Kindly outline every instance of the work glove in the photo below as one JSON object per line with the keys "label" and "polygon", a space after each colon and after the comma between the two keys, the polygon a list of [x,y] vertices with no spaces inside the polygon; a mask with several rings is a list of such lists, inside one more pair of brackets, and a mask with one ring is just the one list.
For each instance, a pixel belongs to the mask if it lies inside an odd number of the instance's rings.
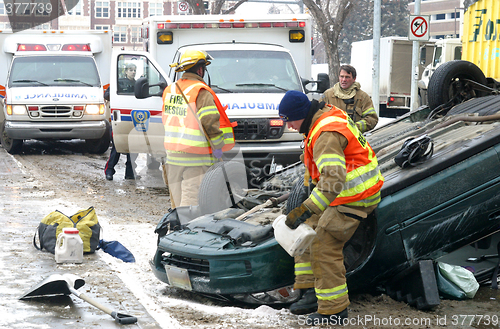
{"label": "work glove", "polygon": [[299,207],[295,208],[288,214],[286,218],[285,223],[289,228],[294,229],[295,229],[302,223],[312,216],[312,212],[310,211],[308,207],[303,204],[302,203]]}
{"label": "work glove", "polygon": [[223,153],[222,150],[223,149],[213,149],[213,155],[218,159],[220,159],[221,158]]}

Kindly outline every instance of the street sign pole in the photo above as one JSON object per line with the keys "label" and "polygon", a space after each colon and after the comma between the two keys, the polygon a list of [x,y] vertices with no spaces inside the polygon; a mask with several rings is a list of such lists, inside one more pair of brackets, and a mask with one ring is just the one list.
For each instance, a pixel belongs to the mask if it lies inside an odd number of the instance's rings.
{"label": "street sign pole", "polygon": [[410,110],[415,111],[419,106],[418,88],[419,70],[419,56],[420,40],[425,41],[429,40],[429,27],[430,21],[428,16],[420,16],[420,10],[421,0],[415,0],[414,15],[410,15],[409,39],[413,41],[412,50],[412,61],[411,84],[411,99]]}
{"label": "street sign pole", "polygon": [[381,0],[375,0],[374,3],[373,30],[373,61],[372,84],[372,101],[376,112],[380,117],[380,95],[379,90],[380,80],[380,46],[381,24]]}

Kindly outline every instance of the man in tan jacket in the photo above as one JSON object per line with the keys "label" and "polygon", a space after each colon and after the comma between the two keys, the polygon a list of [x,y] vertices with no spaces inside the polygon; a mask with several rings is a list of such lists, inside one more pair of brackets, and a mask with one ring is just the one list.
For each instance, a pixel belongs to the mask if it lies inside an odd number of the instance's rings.
{"label": "man in tan jacket", "polygon": [[323,96],[320,100],[332,105],[345,111],[356,124],[361,133],[364,133],[374,128],[378,122],[378,117],[373,105],[373,103],[369,95],[360,89],[361,87],[359,83],[355,81],[357,76],[355,68],[350,65],[343,65],[340,67],[339,82],[329,89],[325,91]]}

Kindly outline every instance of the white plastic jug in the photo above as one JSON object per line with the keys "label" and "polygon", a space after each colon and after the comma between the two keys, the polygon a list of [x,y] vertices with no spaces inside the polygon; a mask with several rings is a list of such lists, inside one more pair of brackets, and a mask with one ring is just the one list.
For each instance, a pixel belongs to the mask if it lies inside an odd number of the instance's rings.
{"label": "white plastic jug", "polygon": [[295,229],[290,229],[285,223],[286,215],[280,215],[273,221],[274,234],[277,241],[289,255],[293,257],[301,255],[310,245],[315,237],[316,233],[311,227],[306,224],[302,223]]}
{"label": "white plastic jug", "polygon": [[62,233],[58,236],[55,248],[55,257],[56,263],[83,263],[83,242],[79,234],[79,230],[75,228],[64,228]]}

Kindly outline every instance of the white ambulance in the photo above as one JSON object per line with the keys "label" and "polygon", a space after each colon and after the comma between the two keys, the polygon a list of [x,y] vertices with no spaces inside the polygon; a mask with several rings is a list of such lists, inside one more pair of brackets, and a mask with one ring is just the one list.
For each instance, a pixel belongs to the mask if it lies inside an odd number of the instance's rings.
{"label": "white ambulance", "polygon": [[[300,147],[302,137],[295,131],[288,130],[278,114],[278,105],[287,90],[297,90],[306,92],[305,86],[311,79],[311,38],[312,22],[309,15],[263,15],[255,16],[223,15],[157,16],[144,20],[142,28],[145,52],[131,52],[123,51],[115,53],[112,60],[111,102],[112,120],[115,145],[119,152],[145,152],[164,155],[163,139],[164,131],[161,121],[162,93],[164,87],[179,78],[179,74],[169,67],[170,63],[178,62],[182,53],[188,49],[199,49],[208,52],[213,58],[204,79],[217,94],[223,105],[227,105],[227,113],[230,120],[238,123],[234,130],[238,149],[242,152],[247,166],[261,168],[272,161],[284,165],[296,162],[302,151]],[[137,77],[147,77],[150,97],[138,100],[132,93],[126,94],[116,88],[118,80],[123,77],[124,69],[130,63],[137,63]]]}
{"label": "white ambulance", "polygon": [[2,46],[0,63],[5,70],[0,70],[0,94],[2,98],[0,114],[0,137],[3,148],[13,154],[22,150],[23,140],[34,139],[84,139],[89,153],[103,153],[108,149],[110,140],[110,110],[104,105],[103,90],[109,86],[109,66],[112,49],[112,35],[106,31],[41,31],[0,32],[0,42]]}

